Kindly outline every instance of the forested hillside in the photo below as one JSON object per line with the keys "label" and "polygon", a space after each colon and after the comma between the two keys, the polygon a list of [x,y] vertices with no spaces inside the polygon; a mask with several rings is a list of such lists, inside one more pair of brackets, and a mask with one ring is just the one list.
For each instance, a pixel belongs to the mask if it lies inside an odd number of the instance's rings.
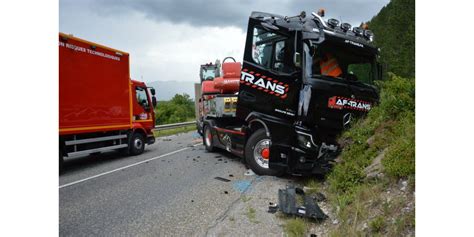
{"label": "forested hillside", "polygon": [[381,48],[381,62],[388,65],[388,70],[399,76],[406,77],[415,77],[415,0],[392,0],[391,2],[381,9],[381,11],[368,22],[369,29],[373,31],[375,35],[375,44]]}

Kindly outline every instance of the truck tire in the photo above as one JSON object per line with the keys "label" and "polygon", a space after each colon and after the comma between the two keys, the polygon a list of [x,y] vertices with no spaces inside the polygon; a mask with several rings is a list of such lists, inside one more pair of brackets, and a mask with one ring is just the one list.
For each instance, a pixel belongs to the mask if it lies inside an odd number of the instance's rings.
{"label": "truck tire", "polygon": [[197,131],[200,136],[203,136],[203,131],[201,126],[200,126],[199,122],[196,122],[196,127]]}
{"label": "truck tire", "polygon": [[269,169],[270,148],[270,144],[271,140],[266,134],[265,129],[259,129],[250,136],[245,147],[245,161],[256,174],[260,175],[279,176],[283,174],[284,170],[282,169]]}
{"label": "truck tire", "polygon": [[145,146],[145,141],[144,137],[141,133],[137,132],[134,132],[132,135],[129,146],[130,146],[130,151],[131,155],[138,155],[143,153]]}
{"label": "truck tire", "polygon": [[204,125],[204,127],[203,132],[204,130],[203,139],[203,143],[205,147],[208,152],[213,152],[215,149],[213,144],[213,140],[211,128],[209,125]]}
{"label": "truck tire", "polygon": [[59,149],[59,174],[61,174],[63,172],[64,168],[64,158],[63,154],[62,149]]}

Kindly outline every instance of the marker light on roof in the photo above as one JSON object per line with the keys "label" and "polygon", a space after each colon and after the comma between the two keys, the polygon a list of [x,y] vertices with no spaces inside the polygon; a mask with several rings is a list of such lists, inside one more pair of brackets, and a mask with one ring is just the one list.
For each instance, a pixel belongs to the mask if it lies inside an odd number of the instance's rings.
{"label": "marker light on roof", "polygon": [[326,16],[325,15],[325,9],[322,8],[318,10],[317,14],[322,17]]}
{"label": "marker light on roof", "polygon": [[333,28],[337,27],[339,24],[339,20],[332,18],[328,20],[328,24]]}
{"label": "marker light on roof", "polygon": [[351,29],[351,25],[348,23],[343,23],[342,22],[341,27],[343,30],[345,32]]}

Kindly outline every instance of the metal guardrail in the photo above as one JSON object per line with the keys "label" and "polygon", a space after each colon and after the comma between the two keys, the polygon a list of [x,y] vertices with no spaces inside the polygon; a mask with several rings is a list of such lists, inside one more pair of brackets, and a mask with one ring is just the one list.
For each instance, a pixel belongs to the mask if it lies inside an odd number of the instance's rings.
{"label": "metal guardrail", "polygon": [[191,122],[186,122],[170,124],[161,125],[155,126],[156,127],[152,130],[157,131],[166,130],[168,129],[184,127],[190,125],[196,124],[196,121],[189,121]]}

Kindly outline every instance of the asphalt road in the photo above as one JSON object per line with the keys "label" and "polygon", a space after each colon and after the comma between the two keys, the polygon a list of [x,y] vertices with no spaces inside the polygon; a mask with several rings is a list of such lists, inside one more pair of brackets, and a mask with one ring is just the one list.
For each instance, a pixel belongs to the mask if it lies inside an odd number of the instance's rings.
{"label": "asphalt road", "polygon": [[[242,196],[258,176],[245,176],[246,168],[238,158],[225,152],[207,153],[201,143],[201,140],[194,131],[192,132],[157,140],[155,144],[146,147],[146,151],[141,156],[125,157],[114,152],[65,160],[65,171],[59,176],[59,236],[89,236],[93,235],[112,236],[203,236],[218,223]],[[214,179],[219,176],[231,181],[227,182]]]}

